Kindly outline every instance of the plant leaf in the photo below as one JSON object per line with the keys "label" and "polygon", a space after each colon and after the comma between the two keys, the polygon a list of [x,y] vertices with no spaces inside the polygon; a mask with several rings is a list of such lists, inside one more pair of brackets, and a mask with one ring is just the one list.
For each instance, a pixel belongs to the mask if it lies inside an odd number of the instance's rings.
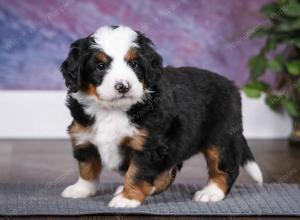
{"label": "plant leaf", "polygon": [[258,89],[265,92],[266,91],[270,88],[270,86],[264,82],[260,81],[253,81],[255,82],[251,82],[250,85],[254,88]]}
{"label": "plant leaf", "polygon": [[243,87],[243,91],[244,91],[246,95],[252,98],[257,98],[261,96],[261,93],[267,91],[269,89],[269,85],[263,82],[255,81],[254,81],[247,84]]}
{"label": "plant leaf", "polygon": [[250,67],[250,72],[252,81],[256,81],[258,77],[260,77],[265,72],[267,65],[267,61],[264,55],[265,54],[259,53],[261,54],[251,57],[248,63],[249,69]]}
{"label": "plant leaf", "polygon": [[278,0],[278,2],[281,7],[289,3],[290,0]]}
{"label": "plant leaf", "polygon": [[256,89],[251,87],[248,87],[247,85],[243,87],[243,90],[248,97],[255,98],[259,98],[261,95],[261,90]]}
{"label": "plant leaf", "polygon": [[283,70],[284,60],[282,55],[280,54],[275,57],[275,58],[268,61],[268,68],[272,70],[272,71],[276,73],[281,71]]}
{"label": "plant leaf", "polygon": [[288,43],[292,44],[299,48],[300,48],[300,38],[296,38],[294,39],[288,39]]}
{"label": "plant leaf", "polygon": [[277,43],[278,43],[276,38],[274,37],[268,37],[268,40],[267,38],[265,49],[266,47],[267,51],[272,51],[276,49],[277,47]]}
{"label": "plant leaf", "polygon": [[296,1],[289,1],[289,4],[288,4],[282,7],[285,7],[282,11],[284,15],[294,17],[299,17],[300,15],[300,4]]}
{"label": "plant leaf", "polygon": [[280,107],[281,103],[282,97],[275,95],[267,95],[265,101],[268,106],[273,110],[277,110]]}
{"label": "plant leaf", "polygon": [[287,111],[291,117],[298,118],[300,115],[299,108],[296,102],[288,99],[285,99],[282,103],[284,107]]}
{"label": "plant leaf", "polygon": [[281,71],[282,67],[280,63],[274,59],[268,61],[268,66],[272,71],[276,73]]}
{"label": "plant leaf", "polygon": [[297,88],[300,94],[300,79],[298,79],[297,84]]}
{"label": "plant leaf", "polygon": [[292,75],[296,76],[300,75],[300,60],[293,60],[286,64],[288,72]]}
{"label": "plant leaf", "polygon": [[279,4],[277,2],[274,2],[270,3],[266,5],[265,5],[261,8],[261,12],[265,15],[270,18],[274,17],[275,14],[279,12],[280,8]]}
{"label": "plant leaf", "polygon": [[300,30],[300,18],[296,19],[293,19],[289,21],[283,21],[277,25],[276,25],[274,29],[276,30],[274,31],[283,32],[289,32],[293,31]]}

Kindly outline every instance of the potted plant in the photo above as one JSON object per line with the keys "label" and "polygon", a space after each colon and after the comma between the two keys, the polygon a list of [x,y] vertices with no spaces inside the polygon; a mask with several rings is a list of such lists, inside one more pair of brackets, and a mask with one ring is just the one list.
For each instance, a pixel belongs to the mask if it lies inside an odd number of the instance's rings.
{"label": "potted plant", "polygon": [[[267,17],[267,21],[253,29],[251,33],[251,38],[264,37],[265,42],[258,54],[251,57],[248,63],[250,71],[250,76],[248,82],[243,88],[243,90],[247,96],[255,98],[260,97],[262,93],[266,93],[265,100],[266,104],[273,110],[285,109],[293,120],[293,130],[289,140],[290,144],[300,146],[300,0],[278,0],[278,1],[270,3],[262,7],[261,12]],[[263,80],[263,75],[268,71],[274,73],[276,78],[276,83],[271,85]]]}

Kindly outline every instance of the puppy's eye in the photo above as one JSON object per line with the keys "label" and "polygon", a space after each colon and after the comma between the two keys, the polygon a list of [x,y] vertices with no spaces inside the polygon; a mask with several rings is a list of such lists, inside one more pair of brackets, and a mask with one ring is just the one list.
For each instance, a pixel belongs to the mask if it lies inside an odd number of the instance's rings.
{"label": "puppy's eye", "polygon": [[99,63],[96,68],[101,71],[105,69],[106,69],[106,64],[102,63]]}
{"label": "puppy's eye", "polygon": [[137,60],[131,60],[133,61],[129,61],[129,65],[132,66],[130,67],[134,69],[138,67],[138,63]]}

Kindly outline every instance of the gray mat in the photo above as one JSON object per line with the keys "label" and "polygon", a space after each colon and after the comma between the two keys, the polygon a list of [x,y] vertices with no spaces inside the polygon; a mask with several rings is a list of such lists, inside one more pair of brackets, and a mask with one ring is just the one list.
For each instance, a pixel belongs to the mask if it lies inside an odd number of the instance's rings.
{"label": "gray mat", "polygon": [[220,202],[207,204],[208,203],[198,203],[191,201],[193,193],[200,188],[200,186],[175,184],[169,189],[161,194],[149,197],[142,206],[134,209],[118,209],[108,208],[107,204],[112,197],[113,192],[119,184],[116,183],[112,184],[100,184],[101,188],[97,196],[85,199],[65,199],[59,196],[65,185],[12,185],[0,184],[0,215],[13,216],[18,215],[22,216],[35,215],[78,215],[101,214],[121,215],[128,214],[159,215],[207,215],[222,216],[226,215],[235,216],[260,216],[264,215],[279,216],[285,215],[290,216],[300,216],[300,190],[298,185],[278,184],[266,184],[261,188],[254,185],[236,185],[226,199]]}

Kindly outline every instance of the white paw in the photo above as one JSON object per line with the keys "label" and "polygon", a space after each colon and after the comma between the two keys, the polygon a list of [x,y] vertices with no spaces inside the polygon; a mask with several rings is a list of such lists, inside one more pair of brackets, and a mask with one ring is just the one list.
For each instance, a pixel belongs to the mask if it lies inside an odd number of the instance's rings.
{"label": "white paw", "polygon": [[115,196],[119,194],[123,191],[124,187],[124,185],[119,185],[121,186],[118,186],[114,193],[114,197]]}
{"label": "white paw", "polygon": [[77,182],[76,183],[65,188],[61,195],[65,198],[75,198],[73,199],[82,198],[87,198],[87,197],[95,195],[97,191],[97,181],[87,181],[80,178],[79,178]]}
{"label": "white paw", "polygon": [[128,199],[123,196],[123,194],[118,194],[110,201],[108,205],[109,207],[118,208],[134,208],[138,207],[141,203],[140,201]]}
{"label": "white paw", "polygon": [[198,202],[215,202],[220,201],[225,198],[225,193],[213,182],[211,182],[201,190],[198,191],[194,194],[193,201]]}

